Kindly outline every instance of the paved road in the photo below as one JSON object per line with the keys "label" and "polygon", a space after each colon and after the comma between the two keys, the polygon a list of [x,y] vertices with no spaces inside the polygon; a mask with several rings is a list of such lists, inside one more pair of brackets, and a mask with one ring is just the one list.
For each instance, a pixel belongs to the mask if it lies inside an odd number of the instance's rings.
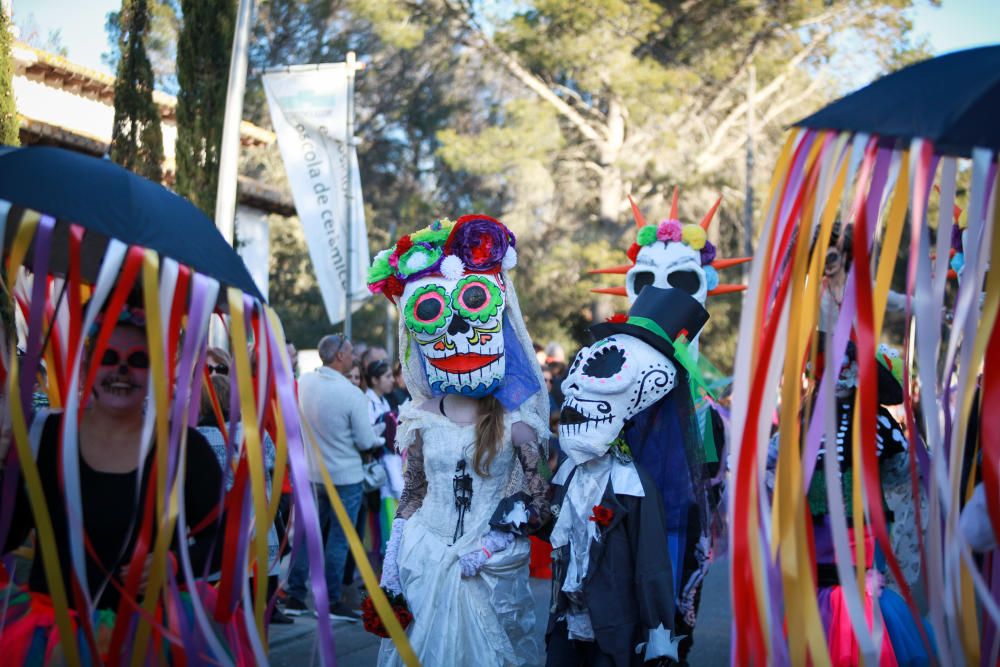
{"label": "paved road", "polygon": [[[702,602],[694,648],[689,661],[691,665],[702,667],[723,667],[729,664],[730,632],[730,617],[727,574],[727,562],[719,561],[709,572],[702,594]],[[318,663],[316,651],[316,618],[299,617],[292,626],[271,626],[271,664],[277,667],[304,667]],[[341,667],[370,667],[375,664],[378,652],[378,639],[364,631],[360,623],[337,621],[333,625],[338,663]],[[550,581],[532,580],[532,588],[536,603],[537,632],[543,635],[550,592]]]}

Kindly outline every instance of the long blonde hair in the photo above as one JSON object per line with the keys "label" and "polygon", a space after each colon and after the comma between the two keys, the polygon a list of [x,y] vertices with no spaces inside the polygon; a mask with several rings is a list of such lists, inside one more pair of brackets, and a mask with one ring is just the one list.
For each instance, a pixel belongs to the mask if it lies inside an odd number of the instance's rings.
{"label": "long blonde hair", "polygon": [[504,433],[504,408],[500,401],[492,394],[480,400],[480,412],[475,433],[475,450],[473,458],[473,467],[476,473],[482,477],[489,477],[489,469],[500,449]]}

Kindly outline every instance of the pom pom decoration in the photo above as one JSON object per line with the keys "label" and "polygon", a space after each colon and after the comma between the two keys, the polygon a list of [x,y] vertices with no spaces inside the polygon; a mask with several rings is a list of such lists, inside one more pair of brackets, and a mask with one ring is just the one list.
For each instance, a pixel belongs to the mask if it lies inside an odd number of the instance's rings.
{"label": "pom pom decoration", "polygon": [[682,240],[690,247],[694,250],[701,250],[704,246],[707,240],[707,234],[699,225],[693,224],[683,225],[682,236]]}
{"label": "pom pom decoration", "polygon": [[501,263],[502,270],[508,271],[516,267],[518,258],[516,249],[512,246],[509,246],[506,252]]}
{"label": "pom pom decoration", "polygon": [[657,227],[653,225],[647,225],[638,230],[637,236],[637,243],[641,246],[647,246],[657,241]]}
{"label": "pom pom decoration", "polygon": [[454,255],[447,255],[441,262],[439,269],[442,275],[449,280],[458,280],[465,274],[465,265],[459,257]]}
{"label": "pom pom decoration", "polygon": [[656,235],[657,239],[664,242],[674,242],[682,240],[682,227],[680,222],[676,220],[663,220],[657,228]]}
{"label": "pom pom decoration", "polygon": [[705,274],[706,284],[706,289],[710,291],[715,289],[719,283],[719,276],[717,270],[713,267],[704,265],[703,270]]}
{"label": "pom pom decoration", "polygon": [[716,247],[710,241],[706,241],[704,246],[701,250],[701,261],[702,265],[709,265],[714,261],[717,255]]}
{"label": "pom pom decoration", "polygon": [[390,276],[394,272],[388,261],[392,253],[390,250],[384,250],[376,255],[368,271],[366,281],[369,285],[383,281]]}
{"label": "pom pom decoration", "polygon": [[641,248],[641,246],[637,243],[633,243],[629,248],[627,252],[627,256],[630,261],[634,264],[636,262],[638,254]]}

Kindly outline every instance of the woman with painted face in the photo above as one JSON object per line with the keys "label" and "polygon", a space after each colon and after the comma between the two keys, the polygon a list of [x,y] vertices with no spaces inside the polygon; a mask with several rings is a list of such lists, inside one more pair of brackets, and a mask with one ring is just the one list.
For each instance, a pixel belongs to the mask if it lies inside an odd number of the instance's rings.
{"label": "woman with painted face", "polygon": [[[369,288],[388,296],[400,309],[400,352],[404,381],[413,398],[401,409],[397,446],[406,458],[403,492],[387,546],[381,584],[389,592],[402,595],[414,619],[407,636],[421,663],[433,666],[539,664],[541,647],[534,629],[534,604],[527,584],[530,546],[526,536],[548,518],[547,484],[537,471],[548,433],[548,397],[520,311],[516,295],[507,273],[516,263],[513,234],[498,220],[479,215],[439,221],[400,240],[395,247],[377,255],[369,274]],[[402,665],[401,658],[390,640],[384,640],[379,655],[379,665]]]}
{"label": "woman with painted face", "polygon": [[[118,315],[105,348],[96,353],[94,339],[100,319],[86,344],[84,373],[93,373],[94,386],[82,410],[78,434],[79,493],[84,533],[89,547],[85,553],[88,594],[105,622],[110,612],[134,611],[131,603],[120,594],[132,567],[141,568],[137,590],[140,600],[145,591],[152,557],[133,558],[139,536],[144,527],[152,528],[146,544],[154,544],[158,520],[147,526],[141,518],[147,499],[155,457],[143,452],[144,405],[149,387],[150,358],[145,331],[145,317],[142,308],[127,305]],[[183,500],[189,527],[204,523],[202,530],[188,535],[188,548],[194,571],[200,573],[207,571],[215,542],[215,522],[205,520],[215,510],[222,481],[221,470],[207,442],[195,429],[188,427],[186,434],[186,468]],[[67,483],[61,471],[63,412],[38,414],[34,423],[41,426],[36,461],[54,532],[59,565],[70,605],[78,608],[79,597],[72,592],[70,524],[64,492]],[[16,507],[3,553],[20,544],[36,523],[21,481],[15,501]],[[36,549],[28,586],[33,596],[50,592],[41,550]],[[169,557],[169,567],[177,573],[176,538]]]}

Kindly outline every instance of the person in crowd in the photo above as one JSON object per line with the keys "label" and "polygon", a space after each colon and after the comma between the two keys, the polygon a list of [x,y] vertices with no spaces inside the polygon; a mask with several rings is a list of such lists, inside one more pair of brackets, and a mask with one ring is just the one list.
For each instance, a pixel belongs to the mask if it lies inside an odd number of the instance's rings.
{"label": "person in crowd", "polygon": [[[299,398],[308,439],[314,437],[322,453],[322,460],[311,462],[310,478],[317,498],[321,527],[325,537],[325,570],[332,617],[359,620],[357,613],[341,602],[341,586],[348,549],[347,539],[334,513],[325,489],[319,466],[325,466],[352,522],[356,520],[361,505],[363,472],[361,453],[372,449],[383,443],[371,427],[365,395],[345,377],[353,362],[351,341],[339,333],[323,337],[317,345],[322,367],[302,376],[299,381]],[[308,610],[306,603],[309,564],[307,555],[301,550],[294,554],[288,579],[286,611],[289,615],[301,615]]]}
{"label": "person in crowd", "polygon": [[352,360],[350,367],[345,371],[345,376],[352,385],[363,391],[364,390],[361,366],[361,362]]}
{"label": "person in crowd", "polygon": [[232,366],[232,358],[229,352],[223,348],[219,347],[209,347],[207,351],[207,369],[211,375],[228,375]]}
{"label": "person in crowd", "polygon": [[398,411],[392,409],[389,398],[395,385],[393,374],[388,362],[379,360],[370,363],[367,370],[369,413],[374,427],[383,422],[386,427],[385,433],[386,445],[379,460],[386,473],[386,482],[379,490],[380,528],[383,542],[388,540],[392,522],[403,487],[403,459],[395,450],[395,436]]}
{"label": "person in crowd", "polygon": [[[499,221],[479,215],[462,217],[455,223],[441,220],[405,238],[377,256],[369,273],[369,287],[397,303],[408,348],[400,351],[406,384],[414,399],[403,407],[397,445],[407,456],[403,492],[386,549],[381,582],[384,589],[403,596],[413,616],[408,639],[422,664],[441,666],[538,664],[541,646],[534,628],[534,604],[528,585],[529,533],[548,519],[547,484],[537,471],[548,431],[548,399],[508,272],[516,263],[513,234]],[[378,664],[398,666],[403,663],[391,641],[384,640]]]}
{"label": "person in crowd", "polygon": [[[142,568],[137,592],[140,598],[145,594],[152,555],[133,563],[138,538],[144,524],[140,516],[151,480],[151,471],[155,456],[143,453],[144,408],[150,376],[150,356],[146,340],[144,310],[134,304],[113,315],[117,321],[104,350],[94,350],[95,327],[86,343],[84,370],[95,369],[94,385],[81,414],[78,436],[79,488],[83,526],[90,548],[85,553],[87,589],[102,628],[117,613],[133,610],[121,595],[131,566]],[[66,483],[60,466],[64,412],[55,411],[39,415],[42,424],[36,463],[55,538],[59,566],[70,606],[77,607],[79,598],[73,594],[69,528],[72,520],[67,513]],[[209,444],[195,428],[187,429],[183,498],[188,526],[198,526],[215,510],[223,475]],[[25,492],[23,476],[14,499],[15,507],[3,554],[20,546],[37,521]],[[207,521],[199,531],[188,535],[187,546],[195,573],[211,569],[216,543],[216,522]],[[42,600],[50,591],[41,549],[36,549],[28,584],[34,600],[29,615],[46,608]],[[177,573],[176,537],[168,555],[170,569]],[[37,630],[52,629],[51,618],[42,613]],[[6,610],[0,613],[0,628],[13,622]],[[150,527],[154,541],[159,523],[155,520]]]}
{"label": "person in crowd", "polygon": [[394,413],[398,414],[400,409],[406,402],[410,400],[410,395],[407,389],[401,363],[397,360],[393,366],[393,370],[394,386],[392,391],[386,396]]}
{"label": "person in crowd", "polygon": [[[234,469],[238,459],[234,459],[228,451],[227,440],[224,430],[229,431],[230,383],[226,376],[216,374],[211,376],[212,388],[218,403],[222,420],[221,425],[212,400],[212,396],[207,390],[202,392],[198,426],[196,430],[203,435],[213,451],[224,474],[225,486],[227,492],[232,488],[234,477]],[[270,599],[277,590],[280,566],[279,557],[279,543],[277,529],[272,525],[268,532],[268,598]],[[275,445],[266,431],[263,436],[266,483],[268,500],[272,491],[272,480],[276,456]],[[275,605],[269,620],[273,624],[289,624],[295,622]],[[238,448],[242,440],[242,424],[230,440]]]}

